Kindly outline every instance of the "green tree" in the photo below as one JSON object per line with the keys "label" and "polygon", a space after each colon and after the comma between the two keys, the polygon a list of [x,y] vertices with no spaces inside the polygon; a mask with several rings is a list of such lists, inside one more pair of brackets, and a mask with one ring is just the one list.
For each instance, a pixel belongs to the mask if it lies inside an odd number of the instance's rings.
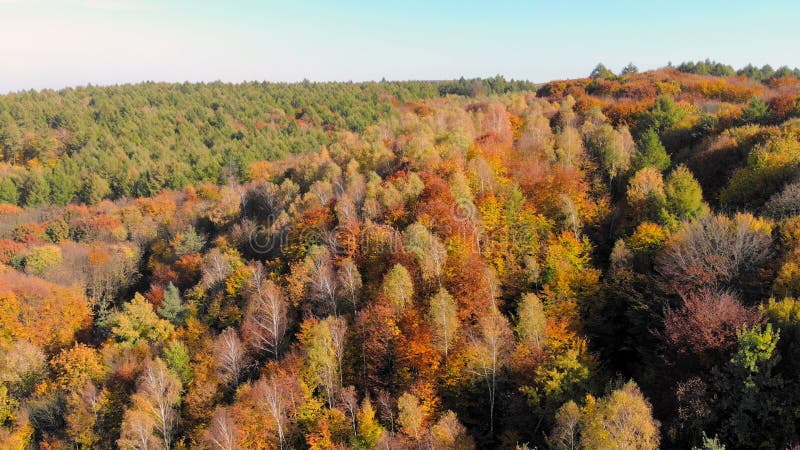
{"label": "green tree", "polygon": [[161,306],[158,310],[158,314],[165,319],[169,320],[173,325],[178,326],[182,325],[188,309],[182,304],[180,293],[178,289],[171,281],[164,292],[164,298]]}
{"label": "green tree", "polygon": [[598,63],[596,67],[592,71],[590,74],[590,78],[595,79],[607,79],[614,78],[615,74],[602,63]]}
{"label": "green tree", "polygon": [[771,114],[767,103],[762,99],[758,97],[751,98],[751,100],[747,108],[743,112],[741,118],[742,123],[747,124],[765,124],[769,122]]}
{"label": "green tree", "polygon": [[57,219],[50,223],[45,230],[47,236],[49,241],[53,243],[58,243],[65,240],[69,239],[70,235],[70,231],[69,224],[65,220],[61,219]]}
{"label": "green tree", "polygon": [[720,442],[720,440],[715,436],[712,438],[707,436],[704,431],[702,438],[702,447],[693,447],[692,450],[725,450],[726,446]]}
{"label": "green tree", "polygon": [[25,272],[42,277],[49,270],[61,264],[62,262],[62,252],[60,247],[53,245],[46,245],[32,248],[24,260]]}
{"label": "green tree", "polygon": [[686,115],[686,111],[677,104],[671,96],[660,96],[649,110],[639,116],[636,127],[639,136],[641,136],[648,130],[654,130],[659,137],[663,137],[667,131],[671,129],[676,124]]}
{"label": "green tree", "polygon": [[738,333],[738,349],[726,366],[714,372],[715,396],[718,400],[713,407],[714,414],[721,419],[719,430],[724,441],[737,448],[781,448],[791,443],[796,417],[786,406],[798,400],[787,397],[787,388],[781,375],[772,372],[780,360],[780,355],[776,350],[780,337],[779,331],[774,329],[770,323],[765,326],[755,325],[751,327],[744,326]]}
{"label": "green tree", "polygon": [[664,187],[664,191],[668,210],[679,220],[691,220],[707,212],[709,207],[703,202],[702,188],[693,175],[683,164],[674,169],[670,174]]}
{"label": "green tree", "polygon": [[666,170],[670,164],[670,158],[658,135],[654,129],[648,129],[640,138],[637,148],[638,152],[634,159],[634,169],[638,170],[645,167],[654,167],[661,171]]}
{"label": "green tree", "polygon": [[96,173],[89,176],[84,183],[80,192],[80,197],[81,201],[87,204],[93,205],[98,203],[111,194],[111,189],[107,180]]}
{"label": "green tree", "polygon": [[77,192],[77,181],[74,175],[65,170],[66,164],[62,164],[50,172],[47,177],[50,190],[50,195],[52,203],[59,205],[65,205],[72,202]]}
{"label": "green tree", "polygon": [[25,206],[36,206],[48,203],[50,199],[50,185],[45,179],[40,169],[29,173],[22,186],[22,201]]}
{"label": "green tree", "polygon": [[191,225],[187,227],[186,231],[180,234],[178,241],[175,246],[175,253],[178,258],[190,253],[200,252],[206,243],[204,238],[196,232],[195,227]]}
{"label": "green tree", "polygon": [[164,358],[168,368],[178,374],[183,385],[186,386],[190,383],[193,377],[193,369],[191,365],[191,358],[188,349],[184,343],[178,340],[172,340],[164,349]]}
{"label": "green tree", "polygon": [[2,156],[4,161],[14,165],[24,162],[21,157],[22,149],[22,132],[12,116],[7,112],[3,112],[0,116],[0,150],[2,150]]}
{"label": "green tree", "polygon": [[621,75],[626,75],[638,73],[638,68],[631,62],[623,68],[621,72]]}
{"label": "green tree", "polygon": [[8,203],[14,205],[18,204],[19,200],[19,194],[18,189],[16,184],[12,178],[8,176],[3,176],[5,177],[0,178],[0,203]]}

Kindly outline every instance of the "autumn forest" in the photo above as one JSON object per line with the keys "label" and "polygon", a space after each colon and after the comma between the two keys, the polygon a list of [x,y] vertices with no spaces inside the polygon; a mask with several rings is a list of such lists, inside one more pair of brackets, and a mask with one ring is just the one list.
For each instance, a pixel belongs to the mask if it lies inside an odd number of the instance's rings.
{"label": "autumn forest", "polygon": [[707,60],[641,72],[632,63],[616,74],[601,64],[585,78],[539,84],[502,78],[362,83],[154,83],[15,92],[0,97],[0,449],[520,449],[800,449],[800,71],[783,67],[733,67]]}

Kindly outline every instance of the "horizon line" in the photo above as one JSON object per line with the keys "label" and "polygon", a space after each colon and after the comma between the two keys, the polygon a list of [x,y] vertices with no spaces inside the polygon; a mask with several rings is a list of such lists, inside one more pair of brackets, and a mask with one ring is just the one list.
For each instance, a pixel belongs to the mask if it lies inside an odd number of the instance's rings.
{"label": "horizon line", "polygon": [[[88,82],[84,84],[69,84],[57,87],[26,88],[22,89],[6,90],[0,87],[0,96],[23,94],[51,92],[59,92],[92,88],[107,88],[137,86],[147,84],[164,84],[173,85],[194,84],[198,85],[207,84],[224,84],[229,85],[252,84],[296,85],[305,83],[318,84],[349,84],[372,83],[407,83],[416,82],[439,83],[458,81],[462,79],[467,80],[487,80],[500,77],[509,82],[525,82],[540,85],[555,81],[574,80],[589,78],[589,75],[576,77],[562,77],[539,81],[535,81],[528,78],[514,78],[498,73],[490,76],[469,76],[463,75],[457,78],[446,78],[434,79],[416,78],[394,79],[383,77],[379,79],[372,78],[358,79],[339,79],[313,80],[306,78],[299,80],[281,80],[255,79],[225,80],[221,78],[213,79],[192,80],[188,79],[180,80],[160,80],[150,79],[115,82],[110,83],[96,82],[98,83]],[[769,66],[773,69],[787,68],[797,70],[799,68],[786,65],[773,66],[769,64],[759,67],[754,64],[750,63],[738,68],[728,64],[706,58],[705,60],[689,61],[684,61],[675,66],[670,60],[666,65],[640,70],[636,73],[647,73],[672,68],[677,70],[679,65],[690,63],[703,63],[720,64],[731,67],[737,72],[747,67],[761,68]],[[600,61],[597,66],[602,65],[608,67]],[[611,70],[617,76],[622,75]]]}

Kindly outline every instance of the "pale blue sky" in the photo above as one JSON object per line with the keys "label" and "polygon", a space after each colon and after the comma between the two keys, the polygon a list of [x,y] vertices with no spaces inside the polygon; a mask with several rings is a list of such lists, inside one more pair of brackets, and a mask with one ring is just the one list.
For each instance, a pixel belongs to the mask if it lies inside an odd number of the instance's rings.
{"label": "pale blue sky", "polygon": [[796,0],[749,1],[729,0],[615,1],[546,1],[498,0],[315,1],[65,0],[0,0],[0,92],[91,84],[111,84],[144,81],[231,81],[254,80],[285,81],[313,80],[438,79],[496,75],[537,81],[584,76],[600,61],[616,71],[631,60],[642,69],[661,67],[667,63],[710,58],[739,67],[747,63],[800,66],[800,3]]}

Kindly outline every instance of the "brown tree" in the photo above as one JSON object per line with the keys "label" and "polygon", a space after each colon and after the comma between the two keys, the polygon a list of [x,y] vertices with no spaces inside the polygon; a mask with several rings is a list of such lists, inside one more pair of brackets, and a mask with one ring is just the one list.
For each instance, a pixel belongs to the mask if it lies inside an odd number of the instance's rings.
{"label": "brown tree", "polygon": [[665,286],[672,291],[679,293],[687,293],[708,287],[722,289],[743,287],[754,273],[768,261],[772,241],[771,236],[771,228],[763,221],[747,214],[737,214],[733,219],[719,215],[709,215],[693,222],[687,223],[669,240],[665,249],[657,259],[656,268]]}
{"label": "brown tree", "polygon": [[726,292],[718,292],[707,288],[687,295],[681,308],[665,310],[664,329],[661,337],[667,346],[672,363],[690,369],[710,368],[715,363],[723,362],[726,356],[737,344],[737,332],[745,325],[749,326],[761,323],[761,313],[755,308],[745,307],[733,294]]}

